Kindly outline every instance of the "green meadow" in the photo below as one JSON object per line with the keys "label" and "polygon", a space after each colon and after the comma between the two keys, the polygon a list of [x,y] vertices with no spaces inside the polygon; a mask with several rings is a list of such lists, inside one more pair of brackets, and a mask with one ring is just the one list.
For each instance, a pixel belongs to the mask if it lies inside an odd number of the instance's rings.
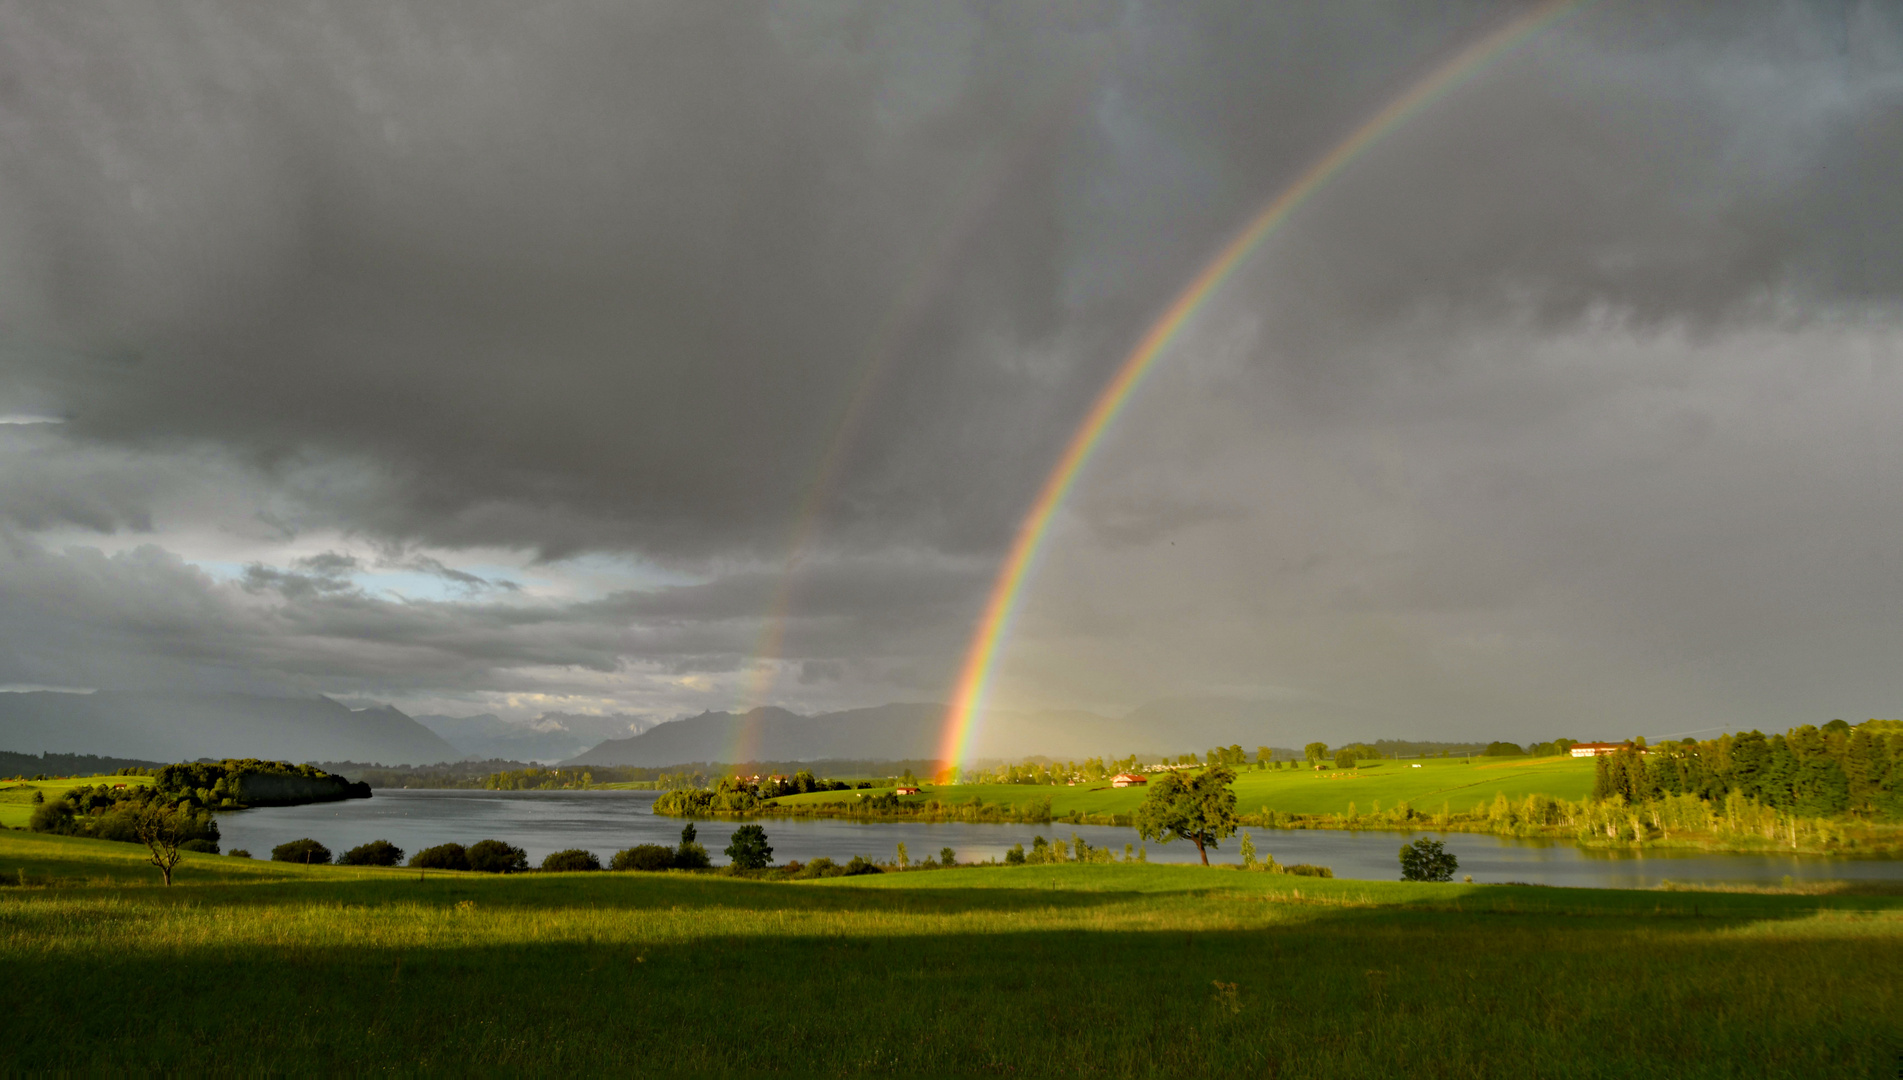
{"label": "green meadow", "polygon": [[1174,1076],[1894,1076],[1903,1046],[1903,895],[1852,892],[1637,892],[1331,880],[1154,864],[976,867],[807,881],[760,881],[709,873],[480,875],[298,866],[189,854],[167,890],[133,845],[7,832],[0,842],[0,977],[21,988],[0,1013],[0,1071],[461,1072],[708,1074]]}
{"label": "green meadow", "polygon": [[[1494,759],[1431,759],[1419,762],[1381,760],[1364,762],[1354,770],[1294,768],[1238,770],[1235,786],[1238,812],[1255,813],[1265,807],[1286,814],[1347,814],[1352,806],[1360,813],[1392,809],[1403,801],[1423,812],[1438,812],[1445,803],[1454,814],[1486,807],[1501,793],[1516,801],[1535,793],[1571,800],[1585,799],[1591,792],[1594,772],[1592,759],[1549,757]],[[924,785],[921,794],[903,797],[904,801],[965,803],[976,797],[987,804],[1031,808],[1049,797],[1053,816],[1061,818],[1073,812],[1092,814],[1133,814],[1144,798],[1145,787],[1113,788],[1107,780],[1073,786],[997,784]],[[791,806],[851,800],[858,792],[818,792],[781,797],[774,802]],[[892,790],[888,787],[864,793],[872,796]]]}
{"label": "green meadow", "polygon": [[134,776],[101,775],[53,780],[27,781],[18,780],[0,781],[0,827],[21,828],[26,826],[32,811],[33,795],[37,792],[47,799],[53,799],[73,788],[102,784],[144,785],[150,782],[150,777]]}

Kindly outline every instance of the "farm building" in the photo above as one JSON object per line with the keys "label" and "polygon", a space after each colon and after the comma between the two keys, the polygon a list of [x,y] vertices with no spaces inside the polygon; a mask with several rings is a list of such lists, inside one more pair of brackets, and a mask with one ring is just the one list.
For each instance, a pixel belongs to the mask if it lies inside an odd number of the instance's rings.
{"label": "farm building", "polygon": [[920,793],[921,788],[914,786],[908,786],[903,785],[895,787],[895,794],[900,795],[908,795]]}
{"label": "farm building", "polygon": [[1591,757],[1610,754],[1618,750],[1626,748],[1625,744],[1597,743],[1580,743],[1572,746],[1570,751],[1571,757]]}
{"label": "farm building", "polygon": [[1113,788],[1123,788],[1135,785],[1142,785],[1147,784],[1147,779],[1140,775],[1129,773],[1120,773],[1113,778],[1112,783]]}

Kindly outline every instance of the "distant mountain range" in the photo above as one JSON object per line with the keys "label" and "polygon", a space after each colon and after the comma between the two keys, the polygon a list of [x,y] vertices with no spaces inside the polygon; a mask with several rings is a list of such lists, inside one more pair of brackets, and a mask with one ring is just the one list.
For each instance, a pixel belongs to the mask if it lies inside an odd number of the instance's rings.
{"label": "distant mountain range", "polygon": [[[713,712],[660,725],[634,736],[608,740],[562,764],[657,767],[695,762],[730,762],[739,755],[757,761],[902,760],[936,757],[940,750],[947,708],[938,704],[891,704],[808,716],[775,707],[756,708],[745,713]],[[1119,719],[1081,711],[991,712],[975,733],[966,755],[973,759],[1014,759],[1038,755],[1075,758],[1100,755],[1175,754],[1242,742],[1251,753],[1260,745],[1287,745],[1291,740],[1283,709],[1264,703],[1185,698],[1151,703]]]}
{"label": "distant mountain range", "polygon": [[[729,762],[738,755],[764,761],[931,759],[940,752],[946,708],[934,703],[893,704],[806,716],[767,706],[741,714],[714,712],[666,723],[635,716],[549,713],[525,725],[488,714],[464,717],[407,715],[388,705],[355,710],[322,696],[289,698],[239,694],[178,694],[104,691],[90,693],[0,691],[0,751],[102,755],[163,761],[247,757],[296,761],[426,765],[470,759],[659,767],[697,762]],[[1299,746],[1291,725],[1312,731],[1315,718],[1273,703],[1187,698],[1152,702],[1118,719],[1082,711],[991,712],[971,737],[968,759],[1068,758],[1197,752],[1222,744]]]}
{"label": "distant mountain range", "polygon": [[491,713],[460,717],[420,713],[414,719],[453,746],[459,757],[553,763],[582,753],[602,741],[646,731],[663,721],[623,714],[597,715],[550,712],[529,723],[509,722]]}
{"label": "distant mountain range", "polygon": [[392,706],[354,710],[322,696],[286,698],[239,694],[180,694],[102,691],[91,694],[37,691],[0,693],[0,750],[28,753],[86,753],[167,761],[249,757],[299,762],[350,761],[390,764],[428,764],[456,760],[464,756],[455,747]]}

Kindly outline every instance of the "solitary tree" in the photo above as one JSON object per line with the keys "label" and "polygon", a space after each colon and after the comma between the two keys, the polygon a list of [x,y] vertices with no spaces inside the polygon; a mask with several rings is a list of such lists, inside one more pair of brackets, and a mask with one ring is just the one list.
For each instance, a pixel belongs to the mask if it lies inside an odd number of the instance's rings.
{"label": "solitary tree", "polygon": [[735,867],[751,870],[763,869],[771,864],[772,849],[767,842],[767,837],[762,827],[756,824],[747,824],[739,827],[732,835],[730,844],[724,851]]}
{"label": "solitary tree", "polygon": [[1355,752],[1352,748],[1344,747],[1335,755],[1336,767],[1342,769],[1351,769],[1355,767],[1357,760]]}
{"label": "solitary tree", "polygon": [[1235,811],[1236,799],[1230,786],[1235,780],[1235,772],[1224,766],[1214,766],[1190,777],[1178,772],[1167,773],[1151,784],[1144,803],[1139,807],[1135,821],[1143,839],[1166,843],[1175,838],[1189,839],[1197,846],[1203,866],[1209,865],[1207,850],[1235,832],[1239,824]]}
{"label": "solitary tree", "polygon": [[1399,857],[1404,881],[1449,882],[1458,867],[1457,856],[1445,851],[1441,842],[1423,838],[1401,847]]}
{"label": "solitary tree", "polygon": [[1304,747],[1305,760],[1311,765],[1317,765],[1324,760],[1327,754],[1327,745],[1322,742],[1311,742]]}
{"label": "solitary tree", "polygon": [[160,870],[166,887],[172,883],[173,870],[181,858],[180,846],[190,834],[190,826],[175,809],[161,805],[154,799],[144,803],[133,813],[134,832],[149,849],[149,862]]}
{"label": "solitary tree", "polygon": [[946,846],[941,849],[940,856],[940,861],[941,865],[948,867],[955,865],[956,861],[956,854],[953,848]]}

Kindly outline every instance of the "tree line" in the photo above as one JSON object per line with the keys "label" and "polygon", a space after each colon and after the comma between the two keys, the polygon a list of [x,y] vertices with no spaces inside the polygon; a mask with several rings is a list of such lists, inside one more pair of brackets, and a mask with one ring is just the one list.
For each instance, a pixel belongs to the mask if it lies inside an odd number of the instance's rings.
{"label": "tree line", "polygon": [[1769,736],[1755,730],[1702,741],[1689,738],[1647,747],[1642,739],[1618,751],[1596,758],[1593,798],[1640,805],[1673,796],[1691,796],[1705,802],[1723,802],[1732,792],[1777,811],[1812,817],[1844,815],[1867,820],[1903,821],[1903,725],[1893,721],[1873,721],[1853,726],[1840,719],[1821,726],[1803,725]]}

